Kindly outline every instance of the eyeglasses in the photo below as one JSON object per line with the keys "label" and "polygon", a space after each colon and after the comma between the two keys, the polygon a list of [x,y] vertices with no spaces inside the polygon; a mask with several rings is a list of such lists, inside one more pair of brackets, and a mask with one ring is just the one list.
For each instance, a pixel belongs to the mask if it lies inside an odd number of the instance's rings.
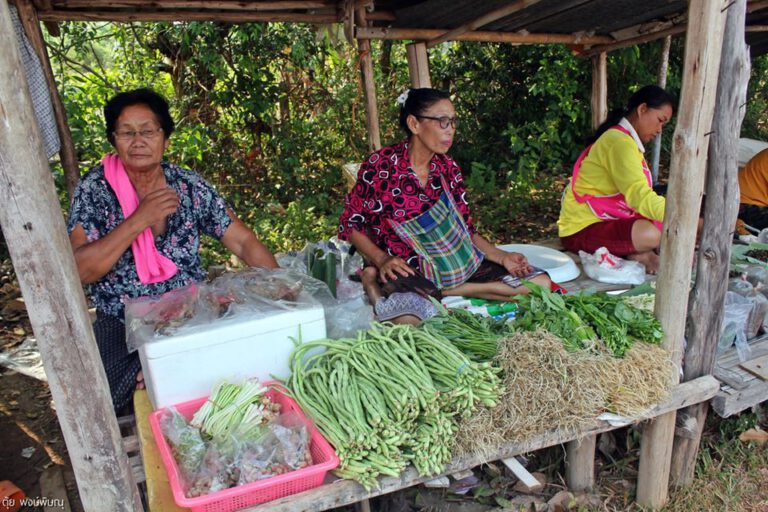
{"label": "eyeglasses", "polygon": [[441,129],[446,129],[450,126],[455,129],[456,129],[459,123],[458,119],[454,117],[453,118],[445,116],[441,117],[434,117],[418,115],[414,116],[420,119],[426,119],[438,121]]}
{"label": "eyeglasses", "polygon": [[134,137],[138,134],[142,139],[154,139],[158,135],[163,132],[163,128],[158,128],[154,129],[144,129],[139,131],[131,130],[124,130],[112,132],[118,140],[126,142],[128,141],[132,141]]}

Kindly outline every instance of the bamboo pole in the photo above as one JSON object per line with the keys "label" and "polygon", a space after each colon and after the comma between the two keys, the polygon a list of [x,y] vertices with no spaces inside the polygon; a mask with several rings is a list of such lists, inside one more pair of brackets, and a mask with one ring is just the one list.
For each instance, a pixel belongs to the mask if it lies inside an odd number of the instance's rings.
{"label": "bamboo pole", "polygon": [[678,25],[672,27],[639,36],[621,40],[608,44],[597,46],[583,53],[587,56],[592,56],[601,52],[607,52],[626,47],[653,41],[669,36],[674,36],[686,32],[686,25]]}
{"label": "bamboo pole", "polygon": [[[454,40],[463,41],[498,42],[517,44],[547,44],[551,43],[570,44],[577,44],[589,46],[596,45],[604,45],[614,42],[613,38],[606,36],[598,36],[559,34],[523,34],[516,32],[473,31],[475,32],[466,32],[454,38]],[[427,40],[439,37],[444,31],[440,29],[366,27],[357,25],[356,32],[356,39]]]}
{"label": "bamboo pole", "polygon": [[68,124],[66,111],[59,95],[49,57],[34,7],[29,0],[17,0],[16,4],[20,19],[28,38],[38,57],[42,66],[50,95],[60,140],[60,147],[59,154],[64,174],[68,196],[71,202],[78,183],[80,175],[76,151]]}
{"label": "bamboo pole", "polygon": [[16,42],[7,0],[0,0],[0,98],[0,200],[0,221],[41,354],[58,417],[78,485],[81,500],[86,510],[141,511],[142,505],[122,443],[108,390],[108,385],[87,313],[86,302],[78,275],[32,105]]}
{"label": "bamboo pole", "polygon": [[[366,126],[369,137],[369,150],[375,151],[381,148],[380,132],[374,73],[371,52],[370,40],[358,40],[358,47],[360,67],[366,105]],[[358,28],[366,25],[367,22],[365,8],[358,8],[355,12],[355,23]]]}
{"label": "bamboo pole", "polygon": [[470,32],[521,10],[539,2],[541,0],[516,0],[516,1],[493,10],[477,18],[458,27],[448,31],[439,36],[429,40],[426,44],[426,48],[431,48],[439,44],[450,40],[454,40],[459,36],[467,32]]}
{"label": "bamboo pole", "polygon": [[38,11],[39,20],[56,22],[65,21],[99,21],[122,22],[183,21],[213,21],[233,23],[264,22],[289,22],[323,24],[329,24],[339,22],[339,15],[324,14],[273,12],[198,12],[181,10],[147,11],[114,11],[110,12],[102,11],[95,12],[85,11],[66,11],[52,10],[52,11]]}
{"label": "bamboo pole", "polygon": [[426,44],[422,42],[420,43],[411,43],[406,46],[410,80],[412,88],[432,88],[429,68],[429,64],[427,48]]}
{"label": "bamboo pole", "polygon": [[[657,81],[659,87],[664,88],[666,87],[669,57],[671,46],[671,36],[666,36],[663,43],[661,55],[661,59],[658,70]],[[652,165],[651,170],[653,184],[657,183],[660,160],[660,155],[662,143],[662,132],[655,138],[652,157]]]}
{"label": "bamboo pole", "polygon": [[[691,0],[688,9],[688,22],[682,92],[677,124],[673,139],[673,152],[670,170],[670,185],[662,234],[660,264],[656,297],[655,313],[664,329],[663,347],[671,351],[673,360],[679,364],[681,360],[692,261],[706,166],[706,157],[712,120],[725,17],[724,8],[728,0]],[[638,479],[637,500],[640,505],[655,508],[663,506],[667,500],[667,496],[676,413],[670,413],[656,418],[647,425],[642,438]],[[670,377],[675,383],[679,378],[677,370]]]}
{"label": "bamboo pole", "polygon": [[[712,140],[709,147],[709,161],[706,186],[707,196],[695,284],[688,319],[688,343],[683,364],[685,381],[712,373],[715,364],[728,278],[731,243],[739,206],[738,161],[738,142],[745,106],[750,69],[749,52],[744,40],[746,0],[736,0],[728,9],[718,83]],[[702,429],[706,420],[708,403],[703,401],[680,412],[696,419],[697,426],[693,438],[675,437],[670,479],[676,487],[692,484]]]}

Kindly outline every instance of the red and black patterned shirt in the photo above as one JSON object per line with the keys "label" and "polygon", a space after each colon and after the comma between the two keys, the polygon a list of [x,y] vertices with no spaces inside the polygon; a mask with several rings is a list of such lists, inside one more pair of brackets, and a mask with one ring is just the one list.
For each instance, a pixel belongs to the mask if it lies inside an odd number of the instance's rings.
{"label": "red and black patterned shirt", "polygon": [[344,210],[341,215],[338,235],[341,240],[348,240],[353,231],[358,231],[368,236],[377,246],[391,255],[400,257],[413,267],[419,266],[415,252],[399,238],[389,224],[388,219],[403,222],[409,220],[430,209],[437,201],[442,193],[441,176],[445,177],[458,209],[472,234],[475,230],[472,223],[461,170],[456,162],[446,155],[435,154],[431,161],[426,185],[422,187],[409,161],[407,142],[402,142],[373,153],[360,167],[356,184],[346,197]]}

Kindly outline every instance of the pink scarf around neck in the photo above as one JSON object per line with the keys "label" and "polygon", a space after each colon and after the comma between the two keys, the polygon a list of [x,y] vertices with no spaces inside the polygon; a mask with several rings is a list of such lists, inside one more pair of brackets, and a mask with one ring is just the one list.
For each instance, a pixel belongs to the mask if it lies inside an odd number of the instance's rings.
{"label": "pink scarf around neck", "polygon": [[[154,238],[150,227],[147,227],[131,244],[133,254],[138,275],[142,284],[151,284],[164,281],[174,276],[177,271],[177,266],[169,259],[159,253],[154,242]],[[139,202],[138,194],[132,184],[118,155],[108,154],[102,160],[106,180],[114,191],[126,219],[138,208]]]}

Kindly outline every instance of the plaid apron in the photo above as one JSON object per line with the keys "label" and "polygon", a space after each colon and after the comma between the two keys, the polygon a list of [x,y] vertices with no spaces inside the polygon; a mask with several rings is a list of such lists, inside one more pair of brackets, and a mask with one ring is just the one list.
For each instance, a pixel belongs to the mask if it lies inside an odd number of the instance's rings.
{"label": "plaid apron", "polygon": [[443,192],[438,200],[430,209],[416,217],[402,223],[389,219],[390,225],[400,238],[414,250],[418,257],[419,269],[423,276],[431,281],[440,289],[453,288],[465,282],[476,272],[483,260],[483,255],[474,245],[471,240],[471,235],[463,218],[457,209],[444,177],[441,177]]}

